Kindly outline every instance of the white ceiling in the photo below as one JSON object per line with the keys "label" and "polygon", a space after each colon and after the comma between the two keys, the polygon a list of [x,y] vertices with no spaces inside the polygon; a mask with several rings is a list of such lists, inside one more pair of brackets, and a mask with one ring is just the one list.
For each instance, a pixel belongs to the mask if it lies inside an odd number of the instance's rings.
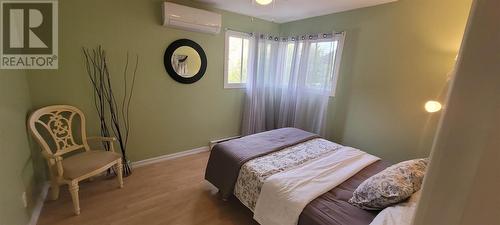
{"label": "white ceiling", "polygon": [[259,5],[252,0],[198,0],[199,2],[203,2],[217,8],[237,13],[280,23],[288,22],[328,14],[377,5],[396,1],[398,0],[274,0],[275,2],[265,6]]}

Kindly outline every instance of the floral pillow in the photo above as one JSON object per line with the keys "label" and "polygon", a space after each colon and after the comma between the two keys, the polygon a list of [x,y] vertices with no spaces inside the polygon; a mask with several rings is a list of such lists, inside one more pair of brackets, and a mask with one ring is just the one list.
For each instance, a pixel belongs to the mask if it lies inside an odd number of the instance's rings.
{"label": "floral pillow", "polygon": [[422,184],[428,162],[428,159],[415,159],[402,162],[389,167],[361,183],[354,192],[352,197],[349,201],[351,204],[363,209],[374,210],[380,210],[386,207],[404,200],[420,189]]}

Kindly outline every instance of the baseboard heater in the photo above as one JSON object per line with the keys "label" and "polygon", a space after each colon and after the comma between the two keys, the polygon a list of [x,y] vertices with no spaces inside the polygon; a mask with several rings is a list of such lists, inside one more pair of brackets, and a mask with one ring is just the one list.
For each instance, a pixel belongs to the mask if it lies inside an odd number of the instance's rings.
{"label": "baseboard heater", "polygon": [[242,137],[240,136],[233,136],[235,137],[231,137],[215,140],[213,140],[209,142],[209,147],[211,151],[212,149],[216,144],[231,140],[236,139]]}

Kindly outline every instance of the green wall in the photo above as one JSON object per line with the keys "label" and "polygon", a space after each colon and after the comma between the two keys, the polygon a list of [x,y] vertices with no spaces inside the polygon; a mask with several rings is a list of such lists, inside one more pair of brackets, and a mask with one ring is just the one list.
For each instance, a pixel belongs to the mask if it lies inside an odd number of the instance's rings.
{"label": "green wall", "polygon": [[[44,168],[36,148],[32,148],[31,142],[28,138],[26,126],[26,119],[31,106],[26,72],[21,70],[0,70],[0,175],[0,224],[11,225],[24,225],[29,221],[34,201],[32,200],[38,196],[40,186],[44,179]],[[22,201],[22,193],[27,192],[28,208],[24,208]]]}
{"label": "green wall", "polygon": [[[82,108],[89,118],[90,135],[98,133],[91,89],[83,64],[81,46],[93,47],[100,43],[107,51],[117,94],[121,92],[121,72],[127,51],[139,54],[140,62],[135,92],[131,108],[132,131],[129,148],[129,157],[134,161],[204,146],[210,140],[239,134],[243,102],[243,89],[223,89],[223,78],[224,32],[218,35],[212,35],[161,27],[161,0],[91,1],[60,1],[60,65],[58,70],[30,71],[29,79],[33,102],[36,107],[51,104],[71,104]],[[281,25],[223,11],[223,26],[239,30],[286,34],[297,34],[335,30],[346,30],[347,36],[337,94],[330,102],[328,124],[328,138],[346,145],[354,146],[392,161],[427,155],[438,114],[431,116],[422,109],[425,101],[436,98],[445,85],[447,75],[451,70],[458,50],[471,0],[401,0],[394,3],[287,23]],[[182,38],[188,38],[197,42],[205,49],[208,60],[207,72],[199,82],[189,85],[177,83],[166,74],[162,61],[165,48],[173,41]],[[188,1],[177,1],[189,5],[202,8],[207,7]]]}
{"label": "green wall", "polygon": [[[81,51],[81,47],[94,47],[101,43],[107,53],[117,93],[121,93],[120,86],[122,79],[122,72],[127,51],[140,56],[140,61],[131,109],[132,128],[129,144],[129,156],[132,161],[178,152],[208,145],[207,141],[239,134],[242,113],[244,92],[240,89],[223,89],[224,31],[217,35],[199,33],[167,28],[161,25],[161,0],[86,0],[84,1],[59,1],[59,16],[60,20],[59,35],[60,62],[58,70],[32,71],[30,75],[30,86],[34,103],[36,107],[52,104],[72,104],[82,109],[89,118],[89,133],[97,134],[96,114],[92,101],[92,91],[84,66]],[[200,44],[205,50],[208,60],[207,72],[200,81],[190,85],[178,83],[168,76],[163,65],[163,55],[166,48],[171,42],[183,38],[189,38]],[[278,33],[278,24],[257,20],[252,21],[250,17],[223,12],[223,27],[229,27],[240,30]],[[184,1],[178,2],[202,8],[204,7]]]}
{"label": "green wall", "polygon": [[424,103],[439,96],[446,84],[447,75],[451,72],[462,38],[469,10],[472,0],[401,0],[394,3],[324,16],[283,24],[280,27],[281,34],[285,35],[312,32],[322,32],[334,30],[347,32],[336,98],[332,98],[329,107],[327,132],[330,139],[347,145],[354,146],[392,161],[398,161],[414,157],[427,156],[439,114],[430,115],[423,110]]}

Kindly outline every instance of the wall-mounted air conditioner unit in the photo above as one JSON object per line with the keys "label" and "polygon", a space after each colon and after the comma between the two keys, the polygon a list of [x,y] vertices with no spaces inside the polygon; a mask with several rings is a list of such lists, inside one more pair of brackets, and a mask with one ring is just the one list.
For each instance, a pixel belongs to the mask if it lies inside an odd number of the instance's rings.
{"label": "wall-mounted air conditioner unit", "polygon": [[163,7],[163,25],[166,26],[192,31],[216,34],[220,33],[222,21],[221,15],[216,13],[204,10],[189,7],[169,2],[164,2]]}

